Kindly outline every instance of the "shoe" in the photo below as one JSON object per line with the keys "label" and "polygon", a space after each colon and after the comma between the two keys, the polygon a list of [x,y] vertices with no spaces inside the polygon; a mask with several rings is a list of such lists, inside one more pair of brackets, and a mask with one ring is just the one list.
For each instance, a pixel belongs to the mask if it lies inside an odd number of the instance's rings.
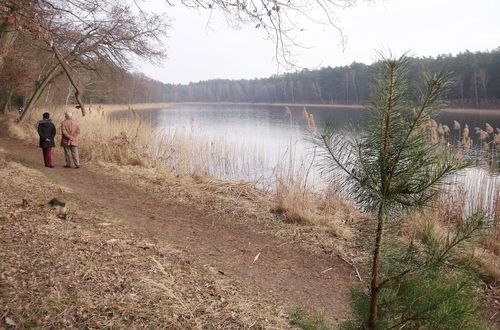
{"label": "shoe", "polygon": [[76,165],[75,167],[76,169],[80,168],[80,165]]}
{"label": "shoe", "polygon": [[46,165],[46,167],[50,168],[54,168],[54,166],[52,165]]}
{"label": "shoe", "polygon": [[71,166],[69,165],[64,165],[65,168],[71,168]]}

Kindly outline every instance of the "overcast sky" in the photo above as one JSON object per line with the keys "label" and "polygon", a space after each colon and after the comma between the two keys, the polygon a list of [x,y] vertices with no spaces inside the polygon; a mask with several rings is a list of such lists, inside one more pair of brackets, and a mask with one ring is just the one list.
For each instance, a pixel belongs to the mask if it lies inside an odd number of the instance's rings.
{"label": "overcast sky", "polygon": [[[492,50],[500,46],[500,0],[387,0],[374,2],[361,1],[353,8],[341,9],[337,13],[347,41],[344,52],[340,44],[339,34],[335,30],[312,24],[304,26],[304,31],[298,33],[299,41],[308,48],[295,49],[297,66],[312,69],[327,66],[337,66],[348,65],[355,61],[368,64],[376,60],[376,50],[390,50],[394,54],[399,55],[408,50],[414,56],[433,56],[446,53],[455,54],[464,50],[477,51]],[[274,44],[266,39],[263,30],[248,26],[236,31],[227,26],[224,20],[218,17],[212,18],[210,26],[207,26],[208,12],[189,10],[183,7],[169,8],[160,0],[147,0],[149,8],[163,13],[171,19],[172,28],[166,41],[168,52],[168,57],[161,66],[141,65],[139,70],[152,78],[167,83],[186,83],[218,78],[233,79],[249,79],[266,77],[278,73],[278,67],[274,59]]]}

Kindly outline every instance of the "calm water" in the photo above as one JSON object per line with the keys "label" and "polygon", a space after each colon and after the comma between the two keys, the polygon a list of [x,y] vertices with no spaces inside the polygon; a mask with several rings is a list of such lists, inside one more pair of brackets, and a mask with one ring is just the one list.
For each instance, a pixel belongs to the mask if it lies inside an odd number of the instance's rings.
{"label": "calm water", "polygon": [[[164,109],[141,111],[141,115],[150,120],[159,127],[164,128],[186,129],[193,130],[212,136],[221,136],[244,142],[252,141],[263,144],[264,149],[270,143],[274,145],[283,145],[283,141],[298,141],[307,133],[308,123],[303,117],[303,107],[290,107],[291,115],[286,113],[284,106],[209,105],[177,105]],[[367,110],[360,108],[343,108],[307,107],[307,112],[313,115],[315,123],[318,128],[324,127],[326,122],[333,122],[336,126],[349,129],[360,125],[365,117]],[[474,127],[485,129],[485,122],[496,128],[500,128],[500,114],[496,112],[487,113],[483,112],[475,114],[442,112],[438,118],[437,122],[452,128],[456,119],[463,126],[468,123],[473,138],[477,138],[473,131]]]}
{"label": "calm water", "polygon": [[[305,166],[311,163],[312,155],[311,145],[306,141],[312,122],[304,118],[303,107],[290,107],[288,114],[283,106],[204,105],[175,105],[169,108],[138,112],[159,128],[167,132],[187,132],[211,141],[222,140],[236,148],[240,148],[243,153],[250,151],[254,154],[258,154],[258,159],[239,173],[216,173],[216,175],[229,179],[239,179],[254,180],[264,177],[270,177],[278,163],[289,157],[292,150],[294,160]],[[331,121],[338,127],[355,133],[365,117],[366,110],[359,108],[341,108],[307,107],[307,111],[314,120],[314,124],[318,129],[323,128],[326,122]],[[500,127],[500,115],[496,113],[484,113],[476,114],[443,112],[437,121],[452,128],[455,119],[464,127],[465,122],[469,125],[471,136],[477,138],[473,130],[476,126],[484,129],[486,121],[494,127]],[[480,194],[479,188],[471,187],[471,181],[481,182],[489,187],[489,195],[498,189],[500,182],[496,176],[486,175],[484,171],[472,170],[456,180],[466,183],[468,188],[476,191],[472,194]],[[488,200],[495,196],[487,196]]]}

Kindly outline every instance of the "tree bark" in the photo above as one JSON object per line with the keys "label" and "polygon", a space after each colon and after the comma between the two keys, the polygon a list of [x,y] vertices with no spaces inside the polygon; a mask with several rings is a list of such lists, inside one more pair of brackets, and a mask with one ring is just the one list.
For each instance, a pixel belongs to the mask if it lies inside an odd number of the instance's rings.
{"label": "tree bark", "polygon": [[349,75],[348,71],[345,75],[345,79],[346,93],[346,104],[350,104],[349,95]]}
{"label": "tree bark", "polygon": [[11,29],[8,25],[4,23],[0,27],[0,69],[2,69],[6,56],[7,56],[11,49],[15,40],[16,40],[18,33],[16,30]]}
{"label": "tree bark", "polygon": [[2,69],[5,59],[9,53],[18,35],[18,31],[6,23],[0,24],[0,70]]}
{"label": "tree bark", "polygon": [[382,241],[383,234],[384,228],[384,217],[383,210],[384,206],[382,202],[379,208],[378,217],[377,215],[378,223],[375,244],[373,261],[371,282],[370,291],[370,310],[368,322],[368,329],[375,329],[378,313],[379,286],[380,260]]}
{"label": "tree bark", "polygon": [[42,81],[36,88],[25,109],[21,115],[18,121],[23,122],[28,116],[31,111],[32,111],[33,107],[43,93],[48,84],[60,73],[58,71],[59,65],[57,64],[52,67],[52,68],[48,73],[44,79]]}
{"label": "tree bark", "polygon": [[354,90],[356,100],[356,104],[360,104],[358,90],[356,82],[356,72],[357,71],[353,70],[351,72],[351,78]]}
{"label": "tree bark", "polygon": [[475,98],[475,102],[477,109],[479,106],[479,100],[477,84],[477,74],[475,70],[474,72],[474,84]]}
{"label": "tree bark", "polygon": [[84,107],[83,103],[80,98],[80,90],[78,86],[73,79],[73,78],[66,63],[59,53],[55,46],[51,44],[51,47],[59,63],[63,69],[70,82],[73,86],[75,89],[75,97],[80,107],[82,113],[82,117],[86,115],[86,111]]}
{"label": "tree bark", "polygon": [[10,105],[13,92],[14,89],[13,86],[10,86],[4,104],[2,108],[2,113],[5,114],[8,112],[8,109]]}

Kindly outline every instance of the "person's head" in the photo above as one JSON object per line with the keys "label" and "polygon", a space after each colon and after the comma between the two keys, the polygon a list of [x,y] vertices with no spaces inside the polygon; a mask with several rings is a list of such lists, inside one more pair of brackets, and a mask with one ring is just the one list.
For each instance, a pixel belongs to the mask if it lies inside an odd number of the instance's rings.
{"label": "person's head", "polygon": [[48,112],[44,112],[46,113],[43,113],[43,119],[49,119],[50,118],[50,114]]}
{"label": "person's head", "polygon": [[65,118],[67,119],[71,119],[72,117],[72,113],[68,111],[69,112],[65,112]]}

